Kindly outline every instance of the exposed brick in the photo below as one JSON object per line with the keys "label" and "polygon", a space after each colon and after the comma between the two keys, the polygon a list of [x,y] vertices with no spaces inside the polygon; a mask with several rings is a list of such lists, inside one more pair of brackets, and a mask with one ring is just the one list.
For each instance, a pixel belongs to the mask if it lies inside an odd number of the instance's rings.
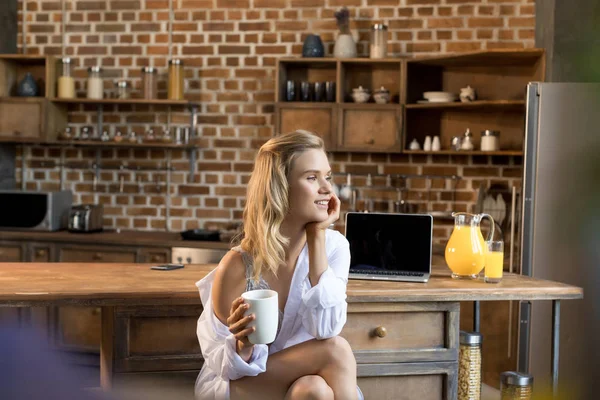
{"label": "exposed brick", "polygon": [[464,18],[429,18],[427,21],[427,28],[458,28],[464,26]]}
{"label": "exposed brick", "polygon": [[270,22],[266,21],[264,22],[240,22],[238,26],[241,31],[268,31],[272,28]]}
{"label": "exposed brick", "polygon": [[509,18],[508,25],[510,27],[535,27],[535,18],[533,17],[523,17],[521,18]]}
{"label": "exposed brick", "polygon": [[504,22],[502,18],[469,18],[468,21],[468,26],[472,28],[473,27],[502,27],[504,26]]}
{"label": "exposed brick", "polygon": [[295,8],[308,7],[323,7],[325,4],[325,0],[291,0],[291,7]]}
{"label": "exposed brick", "polygon": [[446,50],[449,52],[461,52],[479,50],[483,47],[481,42],[449,42],[447,43],[446,44]]}
{"label": "exposed brick", "polygon": [[441,47],[441,44],[436,42],[424,43],[416,42],[414,43],[407,43],[407,51],[412,53],[413,52],[436,52],[440,51]]}
{"label": "exposed brick", "polygon": [[115,1],[110,1],[110,9],[113,10],[125,10],[129,9],[138,10],[141,8],[140,4],[141,4],[139,0],[117,0]]}
{"label": "exposed brick", "polygon": [[389,21],[389,25],[390,29],[407,29],[422,28],[423,26],[423,20],[419,19],[408,19],[404,20],[393,20]]}
{"label": "exposed brick", "polygon": [[250,4],[250,0],[216,0],[217,6],[217,8],[249,8]]}

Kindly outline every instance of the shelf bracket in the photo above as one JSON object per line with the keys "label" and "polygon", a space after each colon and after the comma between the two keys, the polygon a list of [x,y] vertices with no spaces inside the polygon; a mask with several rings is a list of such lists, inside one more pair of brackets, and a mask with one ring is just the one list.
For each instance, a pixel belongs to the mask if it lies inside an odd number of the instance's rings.
{"label": "shelf bracket", "polygon": [[64,175],[65,167],[65,148],[61,146],[60,151],[60,162],[59,183],[59,190],[63,191],[64,187],[64,183],[65,179]]}
{"label": "shelf bracket", "polygon": [[[190,133],[188,136],[189,140],[195,143],[195,139],[197,135],[197,115],[198,107],[195,103],[190,106],[191,110]],[[195,177],[196,158],[197,156],[196,149],[197,148],[193,147],[188,149],[189,169],[190,181],[194,182],[193,181]]]}
{"label": "shelf bracket", "polygon": [[97,108],[97,122],[96,133],[96,137],[100,138],[102,134],[103,124],[103,105],[98,103]]}
{"label": "shelf bracket", "polygon": [[167,232],[170,232],[170,210],[171,202],[170,198],[171,178],[171,161],[172,153],[171,149],[166,149],[167,162],[166,182],[165,205],[165,227]]}
{"label": "shelf bracket", "polygon": [[26,186],[26,153],[28,148],[24,143],[21,147],[21,190],[25,192]]}

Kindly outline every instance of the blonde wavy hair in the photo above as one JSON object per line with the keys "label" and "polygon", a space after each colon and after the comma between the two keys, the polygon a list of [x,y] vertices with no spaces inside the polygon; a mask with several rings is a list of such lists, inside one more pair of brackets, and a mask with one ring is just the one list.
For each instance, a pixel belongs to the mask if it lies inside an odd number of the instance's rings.
{"label": "blonde wavy hair", "polygon": [[246,203],[243,214],[243,230],[241,242],[241,248],[252,256],[254,269],[253,277],[255,282],[264,270],[271,271],[276,277],[279,266],[285,262],[285,251],[290,239],[281,234],[280,228],[289,210],[289,188],[288,179],[295,160],[304,152],[310,149],[318,149],[325,150],[323,140],[311,132],[300,130],[275,137],[266,142],[259,150],[255,160],[255,165],[248,184]]}

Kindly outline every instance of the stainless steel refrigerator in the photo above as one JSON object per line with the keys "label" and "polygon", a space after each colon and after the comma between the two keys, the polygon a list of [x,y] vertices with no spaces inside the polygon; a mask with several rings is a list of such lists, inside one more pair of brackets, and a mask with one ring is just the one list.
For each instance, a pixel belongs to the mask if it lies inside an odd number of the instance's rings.
{"label": "stainless steel refrigerator", "polygon": [[[584,300],[563,300],[554,310],[551,301],[521,302],[519,333],[519,369],[534,375],[534,388],[550,390],[552,361],[557,362],[560,399],[598,399],[597,388],[600,383],[600,83],[529,83],[527,90],[527,103],[522,213],[521,257],[523,274],[584,287]],[[551,360],[553,311],[560,314],[558,360]]]}

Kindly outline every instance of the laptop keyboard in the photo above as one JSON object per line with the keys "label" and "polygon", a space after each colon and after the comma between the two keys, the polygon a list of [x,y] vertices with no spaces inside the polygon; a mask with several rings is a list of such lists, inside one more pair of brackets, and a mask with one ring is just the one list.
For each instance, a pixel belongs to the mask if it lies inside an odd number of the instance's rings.
{"label": "laptop keyboard", "polygon": [[361,274],[380,275],[385,276],[397,276],[418,277],[423,277],[424,273],[413,272],[391,271],[369,270],[353,270],[349,271],[352,273]]}

